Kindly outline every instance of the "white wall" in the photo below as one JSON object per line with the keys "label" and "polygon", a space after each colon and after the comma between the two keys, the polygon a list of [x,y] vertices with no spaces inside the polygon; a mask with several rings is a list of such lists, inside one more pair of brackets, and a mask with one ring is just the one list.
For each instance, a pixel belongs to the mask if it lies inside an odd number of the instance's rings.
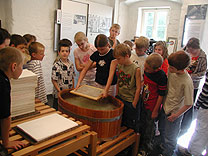
{"label": "white wall", "polygon": [[[177,37],[178,35],[178,29],[180,18],[180,13],[181,5],[180,3],[172,2],[161,0],[146,0],[148,1],[143,1],[134,3],[129,5],[127,5],[123,2],[124,3],[120,4],[119,13],[119,22],[117,23],[121,24],[121,28],[122,28],[120,37],[119,38],[122,42],[126,39],[133,39],[133,38],[136,34],[137,25],[138,17],[138,8],[143,7],[170,7],[169,18],[169,22],[167,30],[167,37]],[[126,34],[124,35],[121,34]]]}

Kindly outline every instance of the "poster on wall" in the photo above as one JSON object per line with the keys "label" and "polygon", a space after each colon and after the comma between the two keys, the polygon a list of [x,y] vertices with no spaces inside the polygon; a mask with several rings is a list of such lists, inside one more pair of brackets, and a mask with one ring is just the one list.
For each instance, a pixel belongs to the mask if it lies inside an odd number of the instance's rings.
{"label": "poster on wall", "polygon": [[[112,24],[112,11],[113,11],[112,7],[111,7],[104,5],[91,2],[89,2],[89,9],[88,24],[87,33],[88,41],[93,44],[94,44],[94,40],[98,34],[102,34],[101,33],[106,35],[109,36],[109,30]],[[101,8],[103,9],[100,9]]]}
{"label": "poster on wall", "polygon": [[207,8],[208,4],[205,4],[201,5],[189,5],[187,11],[187,18],[192,19],[197,19],[197,20],[201,19],[205,20],[206,18]]}

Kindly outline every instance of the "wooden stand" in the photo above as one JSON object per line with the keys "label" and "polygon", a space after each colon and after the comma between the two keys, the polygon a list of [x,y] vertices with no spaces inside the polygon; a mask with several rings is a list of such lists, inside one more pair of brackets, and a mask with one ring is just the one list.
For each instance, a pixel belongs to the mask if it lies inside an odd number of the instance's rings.
{"label": "wooden stand", "polygon": [[8,151],[11,155],[16,156],[32,156],[39,155],[44,156],[57,155],[67,155],[76,151],[89,145],[88,151],[90,155],[94,156],[96,151],[96,150],[95,146],[91,146],[96,144],[96,142],[92,142],[97,138],[97,133],[90,131],[89,132],[90,128],[88,125],[84,125],[79,121],[67,116],[66,114],[62,114],[61,112],[56,112],[55,109],[51,108],[48,106],[41,103],[37,103],[36,105],[36,109],[40,112],[38,115],[30,116],[20,119],[13,121],[12,122],[11,127],[15,127],[18,124],[45,116],[55,112],[78,123],[79,125],[78,127],[70,131],[53,138],[47,141],[45,141],[41,143],[33,145],[23,138],[13,130],[10,131],[10,140],[20,140],[26,144],[26,147],[20,150],[16,151],[15,151],[11,149]]}

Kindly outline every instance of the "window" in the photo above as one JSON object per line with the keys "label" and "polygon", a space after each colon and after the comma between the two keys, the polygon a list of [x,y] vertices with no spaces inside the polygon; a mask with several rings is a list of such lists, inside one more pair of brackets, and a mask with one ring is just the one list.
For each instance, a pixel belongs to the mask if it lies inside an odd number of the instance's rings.
{"label": "window", "polygon": [[151,39],[158,40],[166,40],[166,35],[168,19],[168,13],[169,9],[160,8],[157,8],[153,9],[143,9],[141,10],[142,14],[141,19],[140,21],[138,20],[139,23],[141,20],[141,29],[140,34],[147,37]]}

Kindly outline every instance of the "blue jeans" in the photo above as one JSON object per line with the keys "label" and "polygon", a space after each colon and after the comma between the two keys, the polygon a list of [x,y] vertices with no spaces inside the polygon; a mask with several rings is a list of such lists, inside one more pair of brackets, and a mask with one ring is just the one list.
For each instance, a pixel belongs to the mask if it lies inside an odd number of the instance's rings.
{"label": "blue jeans", "polygon": [[168,156],[172,156],[176,147],[178,135],[179,134],[182,118],[184,116],[181,116],[178,118],[173,122],[168,121],[167,117],[168,117],[166,114],[165,119],[165,144],[163,145],[164,147],[163,155]]}

